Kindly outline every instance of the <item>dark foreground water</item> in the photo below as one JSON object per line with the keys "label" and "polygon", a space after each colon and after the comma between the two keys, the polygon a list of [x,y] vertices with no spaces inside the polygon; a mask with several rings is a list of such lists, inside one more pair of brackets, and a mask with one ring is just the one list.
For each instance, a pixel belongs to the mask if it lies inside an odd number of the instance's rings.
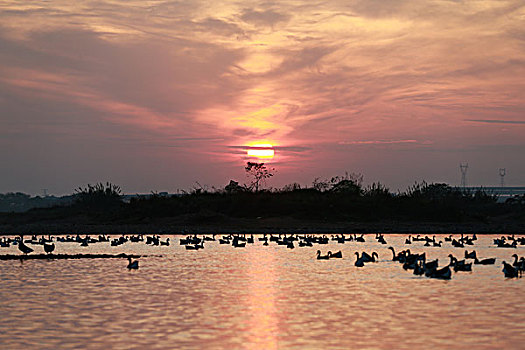
{"label": "dark foreground water", "polygon": [[[474,246],[480,258],[497,257],[496,264],[491,266],[473,265],[473,272],[457,272],[449,282],[415,276],[391,260],[390,244],[398,250],[408,248],[404,243],[405,235],[386,235],[387,245],[378,244],[372,235],[366,235],[366,243],[351,242],[291,249],[273,244],[266,247],[256,240],[255,245],[239,249],[209,241],[204,250],[186,251],[172,236],[172,245],[153,247],[140,243],[127,243],[116,248],[105,242],[81,248],[77,243],[57,243],[56,253],[98,252],[152,254],[163,256],[141,258],[139,270],[129,272],[124,259],[0,261],[0,349],[45,349],[68,348],[106,349],[359,349],[523,349],[525,345],[525,279],[504,279],[501,260],[512,261],[511,254],[525,255],[525,245],[516,249],[494,248],[491,236],[479,236]],[[450,252],[462,260],[465,249],[451,247],[447,242],[442,248],[424,247],[422,242],[410,245],[412,252],[426,252],[428,259],[440,258],[440,265],[447,264]],[[354,251],[379,252],[380,261],[358,269],[354,265]],[[315,259],[317,249],[343,252],[343,260],[319,261]],[[19,251],[11,247],[0,249],[0,254]],[[43,250],[41,246],[35,246],[35,253]]]}

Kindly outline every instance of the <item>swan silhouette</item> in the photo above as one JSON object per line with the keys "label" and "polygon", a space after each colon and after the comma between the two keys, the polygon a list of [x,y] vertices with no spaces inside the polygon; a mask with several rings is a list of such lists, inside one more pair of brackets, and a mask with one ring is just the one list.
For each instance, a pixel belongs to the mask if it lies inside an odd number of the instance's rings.
{"label": "swan silhouette", "polygon": [[468,250],[465,250],[465,259],[476,259],[477,255],[476,256],[476,252],[474,249],[473,251],[469,253]]}
{"label": "swan silhouette", "polygon": [[128,257],[128,263],[127,268],[130,269],[138,269],[139,267],[139,265],[138,260],[133,261],[132,262],[131,257]]}
{"label": "swan silhouette", "polygon": [[495,264],[495,258],[488,258],[480,260],[476,257],[474,261],[474,264],[487,265],[491,265]]}
{"label": "swan silhouette", "polygon": [[451,270],[449,266],[448,265],[438,270],[437,269],[432,271],[427,277],[439,279],[444,279],[446,280],[451,279]]}
{"label": "swan silhouette", "polygon": [[325,255],[321,255],[321,251],[319,250],[317,250],[317,260],[329,260],[330,258],[330,254]]}
{"label": "swan silhouette", "polygon": [[378,254],[375,252],[372,253],[372,255],[367,254],[369,253],[363,252],[361,255],[361,260],[362,258],[363,262],[376,262],[378,259]]}
{"label": "swan silhouette", "polygon": [[503,267],[502,271],[503,271],[506,278],[517,278],[518,276],[518,269],[509,264],[504,261],[502,263],[504,267]]}
{"label": "swan silhouette", "polygon": [[357,255],[356,262],[353,264],[357,267],[362,267],[364,266],[364,262],[362,258],[359,257],[359,252],[355,252],[356,257]]}
{"label": "swan silhouette", "polygon": [[335,253],[333,253],[330,251],[329,250],[328,254],[330,258],[342,258],[342,253],[343,252],[339,251]]}

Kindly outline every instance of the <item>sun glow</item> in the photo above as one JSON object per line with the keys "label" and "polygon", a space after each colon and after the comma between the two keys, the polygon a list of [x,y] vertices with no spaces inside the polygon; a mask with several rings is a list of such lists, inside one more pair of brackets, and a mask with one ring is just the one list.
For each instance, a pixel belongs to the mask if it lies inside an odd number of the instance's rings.
{"label": "sun glow", "polygon": [[261,159],[271,159],[275,156],[275,152],[272,145],[270,144],[255,144],[253,145],[248,147],[247,150],[247,156],[251,157],[255,157]]}

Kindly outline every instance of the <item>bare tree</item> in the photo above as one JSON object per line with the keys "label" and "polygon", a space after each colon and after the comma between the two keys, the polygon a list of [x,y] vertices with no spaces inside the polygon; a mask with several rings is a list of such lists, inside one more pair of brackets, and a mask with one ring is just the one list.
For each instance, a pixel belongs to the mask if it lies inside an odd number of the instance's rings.
{"label": "bare tree", "polygon": [[251,190],[255,189],[255,192],[258,192],[260,188],[264,183],[266,179],[272,177],[273,175],[272,171],[276,169],[268,169],[263,163],[247,162],[245,169],[247,176],[252,178],[249,188]]}

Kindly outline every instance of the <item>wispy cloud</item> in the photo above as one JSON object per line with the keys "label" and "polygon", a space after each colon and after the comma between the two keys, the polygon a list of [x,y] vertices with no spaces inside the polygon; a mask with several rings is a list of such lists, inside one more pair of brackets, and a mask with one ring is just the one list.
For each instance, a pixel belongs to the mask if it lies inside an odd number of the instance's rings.
{"label": "wispy cloud", "polygon": [[339,144],[344,145],[362,145],[373,144],[371,145],[378,144],[405,144],[420,143],[416,140],[406,139],[408,140],[372,140],[352,141],[343,141],[339,142]]}
{"label": "wispy cloud", "polygon": [[507,120],[491,119],[493,120],[487,119],[465,119],[465,121],[472,122],[480,123],[497,124],[519,124],[517,125],[525,124],[525,121],[521,120]]}

